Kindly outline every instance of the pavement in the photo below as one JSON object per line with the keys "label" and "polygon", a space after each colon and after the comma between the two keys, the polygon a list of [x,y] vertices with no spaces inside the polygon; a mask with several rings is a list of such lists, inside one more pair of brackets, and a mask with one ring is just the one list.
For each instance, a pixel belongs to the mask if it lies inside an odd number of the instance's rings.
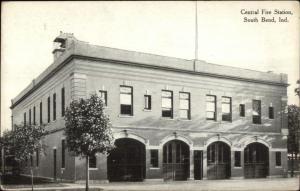
{"label": "pavement", "polygon": [[[300,177],[296,178],[279,178],[257,179],[228,180],[208,180],[186,181],[179,181],[167,182],[157,181],[153,182],[149,181],[143,182],[121,182],[115,183],[93,184],[89,184],[92,191],[98,190],[111,191],[300,191]],[[34,190],[48,191],[77,190],[84,190],[85,186],[84,184],[65,183],[63,186],[57,187],[43,187],[41,188],[35,187]],[[12,188],[3,190],[10,191],[28,191],[32,188]]]}

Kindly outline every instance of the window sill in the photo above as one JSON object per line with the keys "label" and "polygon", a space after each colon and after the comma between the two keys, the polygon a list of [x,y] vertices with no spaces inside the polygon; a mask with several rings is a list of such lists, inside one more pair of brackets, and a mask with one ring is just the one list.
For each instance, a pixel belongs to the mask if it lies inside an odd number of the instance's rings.
{"label": "window sill", "polygon": [[164,117],[160,117],[161,120],[174,120],[174,118]]}
{"label": "window sill", "polygon": [[161,168],[157,167],[151,167],[148,169],[153,170],[159,170]]}
{"label": "window sill", "polygon": [[190,119],[180,118],[177,120],[184,121],[193,121]]}
{"label": "window sill", "polygon": [[206,119],[206,122],[217,123],[218,123],[218,121],[210,119]]}
{"label": "window sill", "polygon": [[118,117],[121,118],[131,118],[135,116],[133,115],[125,115],[119,114]]}
{"label": "window sill", "polygon": [[95,170],[98,170],[98,168],[90,168],[88,169],[93,171]]}
{"label": "window sill", "polygon": [[152,112],[152,110],[150,109],[143,109],[144,112]]}
{"label": "window sill", "polygon": [[275,168],[280,169],[278,168],[282,168],[282,166],[275,166]]}
{"label": "window sill", "polygon": [[223,121],[222,119],[221,123],[232,123],[232,121]]}
{"label": "window sill", "polygon": [[234,169],[242,169],[242,167],[238,167],[234,166]]}

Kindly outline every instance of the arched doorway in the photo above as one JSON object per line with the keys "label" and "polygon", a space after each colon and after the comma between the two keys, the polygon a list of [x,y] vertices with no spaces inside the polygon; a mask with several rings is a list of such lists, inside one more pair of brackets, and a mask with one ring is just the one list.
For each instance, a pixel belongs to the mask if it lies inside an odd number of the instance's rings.
{"label": "arched doorway", "polygon": [[230,177],[231,169],[230,170],[230,165],[231,155],[230,148],[226,143],[219,141],[212,143],[207,147],[207,178],[210,179],[226,179]]}
{"label": "arched doorway", "polygon": [[269,154],[268,147],[260,143],[250,143],[244,150],[244,174],[245,178],[264,178],[268,175],[269,165]]}
{"label": "arched doorway", "polygon": [[109,154],[107,159],[108,181],[142,181],[145,177],[145,145],[137,140],[127,138],[116,139],[115,144],[116,148],[113,149]]}
{"label": "arched doorway", "polygon": [[177,140],[172,140],[163,145],[163,174],[164,180],[186,180],[189,176],[189,165],[190,155],[189,146],[185,143],[183,141]]}

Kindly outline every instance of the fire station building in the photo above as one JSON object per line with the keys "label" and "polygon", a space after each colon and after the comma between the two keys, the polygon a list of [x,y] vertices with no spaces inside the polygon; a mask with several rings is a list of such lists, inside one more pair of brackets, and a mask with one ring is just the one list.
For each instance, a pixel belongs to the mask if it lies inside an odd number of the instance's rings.
{"label": "fire station building", "polygon": [[99,181],[191,180],[245,178],[282,177],[287,173],[287,119],[285,111],[287,104],[287,75],[256,71],[208,63],[198,60],[189,60],[111,48],[94,45],[78,40],[71,33],[61,33],[54,41],[56,45],[53,51],[54,62],[27,87],[14,98],[11,104],[13,124],[31,123],[38,124],[45,124],[50,133],[43,139],[43,143],[47,146],[44,153],[35,153],[27,164],[33,166],[35,176],[74,181],[85,180],[85,160],[70,153],[66,146],[64,131],[64,118],[65,110],[72,99],[85,98],[96,93],[104,99],[105,109],[111,120],[116,148],[107,156],[99,153],[90,158],[90,180]]}

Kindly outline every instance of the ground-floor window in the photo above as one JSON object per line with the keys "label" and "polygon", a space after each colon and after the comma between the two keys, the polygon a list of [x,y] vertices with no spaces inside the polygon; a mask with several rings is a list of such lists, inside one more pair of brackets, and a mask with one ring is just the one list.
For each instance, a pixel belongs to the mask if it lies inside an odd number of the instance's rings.
{"label": "ground-floor window", "polygon": [[235,158],[234,165],[236,167],[241,167],[241,151],[235,151],[234,154]]}
{"label": "ground-floor window", "polygon": [[281,166],[281,152],[276,152],[276,166]]}
{"label": "ground-floor window", "polygon": [[150,164],[151,162],[151,167],[157,168],[158,166],[158,150],[157,149],[154,149],[150,150],[151,159]]}
{"label": "ground-floor window", "polygon": [[89,168],[96,168],[97,166],[97,161],[96,156],[94,153],[93,155],[89,157]]}

